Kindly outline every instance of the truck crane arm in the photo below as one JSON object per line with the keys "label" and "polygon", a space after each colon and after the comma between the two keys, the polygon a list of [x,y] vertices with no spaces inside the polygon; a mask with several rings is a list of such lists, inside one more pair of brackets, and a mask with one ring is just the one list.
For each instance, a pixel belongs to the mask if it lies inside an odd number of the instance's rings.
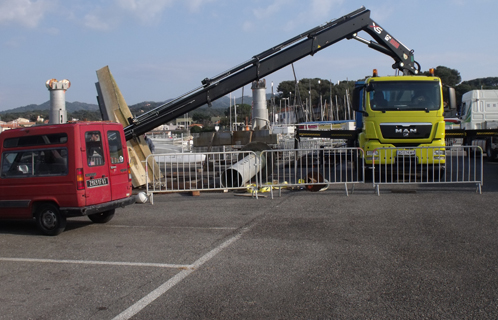
{"label": "truck crane arm", "polygon": [[[361,8],[341,17],[311,29],[292,38],[253,57],[249,60],[212,78],[203,79],[201,86],[175,99],[133,119],[128,119],[130,124],[124,128],[126,140],[132,139],[199,107],[206,104],[210,106],[211,102],[243,86],[268,75],[309,55],[313,55],[343,39],[355,39],[367,44],[371,48],[390,56],[396,61],[392,67],[406,74],[417,74],[420,70],[420,66],[414,60],[413,52],[393,37],[370,18],[370,11],[361,6]],[[364,31],[371,35],[377,42],[363,39],[356,35],[359,31]]]}

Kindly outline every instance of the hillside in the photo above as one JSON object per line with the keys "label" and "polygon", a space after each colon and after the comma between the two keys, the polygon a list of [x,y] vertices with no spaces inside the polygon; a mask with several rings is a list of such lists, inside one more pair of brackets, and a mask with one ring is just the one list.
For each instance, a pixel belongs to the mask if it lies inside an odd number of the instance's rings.
{"label": "hillside", "polygon": [[[15,114],[30,113],[34,111],[48,111],[50,108],[50,101],[47,101],[41,104],[32,104],[8,110],[0,111],[0,114]],[[66,102],[66,110],[70,113],[76,112],[78,111],[99,112],[99,108],[97,104],[91,104],[80,102]],[[157,107],[171,100],[169,100],[162,102],[158,102],[146,101],[128,106],[133,113],[137,113],[141,111],[145,112]],[[212,103],[212,109],[221,109],[226,110],[229,106],[229,97],[222,97]],[[252,97],[244,96],[243,104],[252,104]],[[237,98],[235,103],[239,104],[242,102],[242,98]],[[207,105],[202,105],[199,109],[207,108]]]}
{"label": "hillside", "polygon": [[[32,104],[8,110],[0,111],[0,114],[30,112],[38,110],[50,110],[50,101],[47,101],[39,105],[35,104]],[[86,111],[99,111],[98,104],[91,104],[80,102],[66,102],[66,110],[69,112],[73,112],[81,110]]]}

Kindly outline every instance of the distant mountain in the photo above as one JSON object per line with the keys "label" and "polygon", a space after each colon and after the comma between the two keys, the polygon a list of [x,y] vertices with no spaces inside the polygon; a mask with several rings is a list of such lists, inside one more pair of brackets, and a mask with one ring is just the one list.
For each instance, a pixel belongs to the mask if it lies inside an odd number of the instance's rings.
{"label": "distant mountain", "polygon": [[[38,110],[50,110],[50,101],[47,101],[39,105],[33,104],[16,108],[2,111],[0,111],[0,114],[13,113],[17,113],[30,112]],[[69,112],[73,112],[82,110],[91,112],[95,111],[99,111],[99,107],[95,104],[91,104],[80,102],[66,102],[66,110]]]}
{"label": "distant mountain", "polygon": [[[8,110],[0,111],[0,114],[15,113],[22,113],[40,110],[41,111],[50,109],[50,101],[47,101],[41,104],[32,104]],[[69,112],[84,111],[95,112],[99,112],[99,108],[97,104],[91,104],[80,102],[66,102],[66,110]],[[156,102],[146,101],[129,106],[132,113],[136,113],[142,110],[146,112],[170,101],[172,99],[161,102]],[[227,109],[230,104],[230,98],[225,96],[212,102],[212,109]],[[252,103],[252,97],[248,96],[244,96],[243,103],[251,105]],[[242,98],[238,97],[235,102],[237,104],[242,104]],[[207,107],[207,104],[200,107],[200,108]]]}
{"label": "distant mountain", "polygon": [[[163,102],[155,102],[147,101],[128,106],[132,112],[132,113],[142,111],[146,112],[171,101],[171,99]],[[225,96],[224,96],[212,102],[211,108],[216,109],[225,109],[229,108],[230,104],[230,98]],[[252,97],[248,96],[244,96],[242,101],[242,97],[236,98],[235,104],[243,104],[241,103],[252,105]],[[203,108],[203,109],[209,106],[206,104],[199,107],[199,109]],[[233,105],[233,99],[232,102]]]}

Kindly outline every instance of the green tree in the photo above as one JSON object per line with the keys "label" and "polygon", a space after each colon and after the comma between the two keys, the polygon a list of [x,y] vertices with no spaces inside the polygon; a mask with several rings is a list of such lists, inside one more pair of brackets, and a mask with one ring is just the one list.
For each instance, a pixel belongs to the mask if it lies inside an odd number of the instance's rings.
{"label": "green tree", "polygon": [[210,122],[210,117],[209,115],[198,112],[195,112],[192,117],[192,120],[196,123],[202,124],[206,124]]}
{"label": "green tree", "polygon": [[[455,69],[451,69],[447,67],[443,66],[439,66],[435,68],[434,73],[435,76],[441,78],[442,84],[446,86],[453,87],[457,86],[461,81],[461,77],[459,72]],[[426,75],[429,75],[429,71],[427,71],[422,74]]]}
{"label": "green tree", "polygon": [[229,117],[223,117],[221,118],[219,123],[220,127],[225,127],[223,128],[229,127],[230,122],[228,118]]}
{"label": "green tree", "polygon": [[74,118],[83,121],[85,120],[90,121],[101,121],[102,119],[100,112],[96,111],[78,110],[73,112],[68,113],[68,119]]}
{"label": "green tree", "polygon": [[193,133],[198,133],[202,132],[202,128],[198,126],[194,126],[190,128],[190,132]]}
{"label": "green tree", "polygon": [[[251,120],[252,114],[252,109],[251,105],[245,104],[240,104],[236,106],[237,118],[237,122],[241,122],[245,121],[246,117],[250,120]],[[231,105],[231,113],[232,119],[234,119],[235,111],[235,107]],[[230,115],[230,107],[224,111],[225,116],[229,117]]]}

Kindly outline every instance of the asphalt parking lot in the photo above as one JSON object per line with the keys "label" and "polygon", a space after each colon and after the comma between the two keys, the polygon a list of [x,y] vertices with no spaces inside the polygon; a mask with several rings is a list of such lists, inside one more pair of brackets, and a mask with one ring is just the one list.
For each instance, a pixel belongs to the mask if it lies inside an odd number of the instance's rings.
{"label": "asphalt parking lot", "polygon": [[498,319],[498,217],[498,163],[485,165],[485,179],[482,194],[477,194],[473,185],[437,186],[383,187],[378,197],[370,186],[357,186],[352,194],[346,197],[343,186],[335,186],[323,192],[283,191],[281,197],[245,197],[230,193],[203,193],[199,196],[184,194],[155,195],[153,204],[137,204],[117,211],[113,220],[104,225],[92,224],[86,217],[68,220],[67,231],[56,237],[38,235],[34,222],[0,221],[0,319],[421,319]]}

